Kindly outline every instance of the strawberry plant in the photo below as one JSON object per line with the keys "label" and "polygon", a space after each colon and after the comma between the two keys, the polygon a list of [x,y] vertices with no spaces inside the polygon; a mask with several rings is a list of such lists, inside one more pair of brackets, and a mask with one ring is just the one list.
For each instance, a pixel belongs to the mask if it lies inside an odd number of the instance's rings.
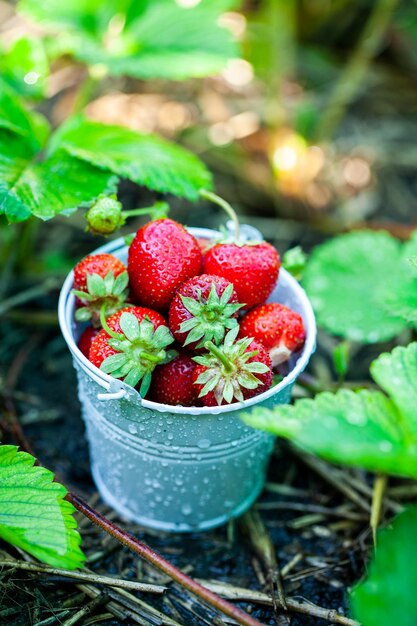
{"label": "strawberry plant", "polygon": [[[380,389],[340,389],[336,393],[320,392],[313,398],[296,400],[293,406],[277,406],[273,409],[257,408],[243,417],[246,423],[290,440],[295,446],[334,463],[345,464],[378,473],[374,489],[371,523],[374,533],[382,497],[378,484],[384,485],[384,474],[417,478],[417,343],[413,342],[406,347],[398,346],[389,353],[383,353],[371,364],[370,373]],[[334,355],[336,369],[342,377],[347,371],[349,341],[375,342],[390,339],[408,327],[416,328],[417,294],[417,276],[415,270],[416,234],[403,246],[386,233],[359,232],[337,237],[316,248],[307,264],[303,281],[316,309],[319,323],[328,330],[349,340],[339,344]],[[391,528],[381,531],[377,538],[377,550],[370,564],[367,578],[355,586],[350,595],[352,615],[364,626],[390,626],[393,622],[406,626],[414,624],[417,618],[417,608],[414,591],[416,572],[412,556],[415,549],[415,529],[417,510],[415,506],[393,520]],[[396,609],[401,597],[401,611]]]}
{"label": "strawberry plant", "polygon": [[3,49],[3,46],[0,41],[0,76],[4,82],[18,94],[24,97],[33,100],[41,100],[45,95],[46,86],[49,73],[49,62],[44,43],[41,38],[24,36],[17,39],[8,47]]}
{"label": "strawberry plant", "polygon": [[416,413],[417,399],[417,342],[405,347],[398,346],[390,353],[381,354],[372,364],[370,373],[382,390],[361,390],[355,391],[343,389],[334,394],[327,392],[317,394],[314,399],[300,399],[292,406],[278,406],[272,409],[257,408],[245,417],[245,421],[253,426],[286,438],[303,448],[333,462],[350,464],[373,471],[417,478],[417,417]]}
{"label": "strawberry plant", "polygon": [[34,0],[20,0],[18,8],[23,14],[39,24],[45,29],[46,42],[50,56],[69,55],[91,67],[92,71],[102,77],[106,75],[116,76],[125,75],[143,79],[156,78],[180,80],[185,78],[209,75],[218,72],[229,58],[237,54],[236,46],[229,32],[217,24],[219,14],[237,3],[232,0],[204,0],[193,7],[184,7],[173,0],[125,0],[121,3],[109,0],[91,2],[80,0],[65,6],[58,0],[49,0],[39,3]]}
{"label": "strawberry plant", "polygon": [[184,149],[152,136],[138,134],[125,128],[110,126],[88,121],[82,118],[75,118],[51,134],[45,118],[28,110],[7,87],[0,92],[0,142],[1,146],[0,169],[2,176],[0,183],[0,210],[10,223],[28,219],[31,215],[46,220],[60,213],[68,215],[75,211],[78,206],[90,206],[102,194],[115,193],[120,177],[126,178],[160,192],[196,199],[200,188],[210,184],[210,175],[200,161]]}
{"label": "strawberry plant", "polygon": [[392,525],[378,534],[378,548],[370,565],[368,575],[365,580],[356,586],[351,593],[351,604],[353,613],[363,626],[389,626],[394,623],[400,626],[410,626],[416,623],[417,617],[417,600],[415,592],[415,587],[417,579],[415,530],[417,523],[417,507],[416,504],[393,520]]}
{"label": "strawberry plant", "polygon": [[[153,77],[180,80],[194,76],[205,76],[219,71],[230,57],[238,53],[230,32],[217,25],[219,14],[233,4],[229,1],[202,2],[193,8],[183,8],[172,0],[159,0],[155,2],[125,2],[121,5],[111,0],[94,4],[82,1],[66,7],[56,0],[41,4],[25,0],[19,3],[18,11],[42,25],[42,36],[23,37],[5,46],[0,63],[0,142],[1,150],[0,215],[4,214],[9,222],[23,221],[33,215],[42,219],[49,219],[60,213],[69,215],[79,207],[91,207],[88,217],[90,230],[104,234],[113,232],[123,223],[128,215],[114,215],[121,207],[110,203],[106,197],[115,193],[120,178],[125,178],[156,191],[196,200],[200,188],[210,188],[210,174],[197,158],[183,149],[154,136],[144,135],[116,126],[107,126],[78,117],[70,118],[52,134],[46,120],[36,112],[28,110],[19,96],[33,100],[46,98],[51,63],[63,55],[85,62],[90,69],[90,78],[124,74],[145,79]],[[93,93],[86,85],[81,85],[77,111],[87,104]],[[101,199],[100,209],[96,205],[96,199]]]}
{"label": "strawberry plant", "polygon": [[417,328],[417,275],[412,262],[417,250],[417,232],[413,235],[409,241],[403,244],[385,232],[358,231],[336,237],[315,248],[307,264],[302,281],[315,309],[319,325],[330,332],[354,342],[371,343],[385,341],[394,337],[408,327]]}
{"label": "strawberry plant", "polygon": [[0,537],[50,565],[72,569],[82,566],[85,558],[80,548],[81,540],[73,514],[75,510],[71,503],[64,500],[67,490],[57,482],[53,482],[53,475],[50,471],[34,465],[35,460],[29,453],[18,451],[17,447],[9,445],[0,445]]}

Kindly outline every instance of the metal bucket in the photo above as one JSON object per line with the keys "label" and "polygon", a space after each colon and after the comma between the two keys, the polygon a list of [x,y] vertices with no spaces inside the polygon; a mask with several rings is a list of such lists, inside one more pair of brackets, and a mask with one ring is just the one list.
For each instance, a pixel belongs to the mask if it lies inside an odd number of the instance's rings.
{"label": "metal bucket", "polygon": [[[278,284],[269,300],[283,303],[302,315],[307,333],[306,343],[289,373],[280,383],[264,393],[244,402],[216,408],[183,407],[158,404],[141,398],[135,389],[101,372],[82,355],[76,344],[80,331],[74,322],[75,297],[71,294],[73,272],[68,275],[61,291],[59,303],[59,319],[63,335],[73,356],[74,365],[78,375],[79,394],[89,442],[93,477],[102,498],[122,516],[146,526],[168,531],[186,532],[213,528],[242,513],[252,505],[263,487],[267,464],[273,444],[273,436],[248,427],[238,417],[253,405],[270,407],[290,401],[292,387],[297,377],[304,369],[315,347],[316,328],[313,311],[304,291],[290,274],[281,268]],[[112,253],[126,263],[128,251],[121,237],[97,249],[96,253]],[[196,236],[211,238],[218,233],[207,229],[189,229]]]}

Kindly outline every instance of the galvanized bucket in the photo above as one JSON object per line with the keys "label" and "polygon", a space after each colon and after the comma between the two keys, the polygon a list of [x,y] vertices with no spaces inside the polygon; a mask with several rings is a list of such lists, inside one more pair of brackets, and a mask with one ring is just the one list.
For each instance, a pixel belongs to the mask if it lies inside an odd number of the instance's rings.
{"label": "galvanized bucket", "polygon": [[[100,371],[85,358],[76,345],[80,331],[74,322],[75,299],[71,293],[73,274],[69,274],[62,288],[59,303],[59,318],[62,332],[72,354],[79,384],[78,389],[89,442],[93,477],[103,499],[121,515],[142,525],[168,531],[186,532],[213,528],[242,513],[252,505],[263,487],[267,464],[273,444],[273,437],[244,425],[238,416],[255,405],[269,407],[290,401],[292,387],[297,377],[306,366],[315,347],[316,329],[313,311],[304,291],[290,274],[281,269],[278,283],[270,299],[287,305],[302,315],[307,332],[306,343],[288,375],[280,383],[264,393],[242,403],[214,408],[183,407],[158,404],[141,398],[136,390]],[[126,263],[128,251],[121,237],[97,249],[95,253],[112,253]],[[216,235],[214,230],[192,228],[191,232],[196,236],[211,238]]]}

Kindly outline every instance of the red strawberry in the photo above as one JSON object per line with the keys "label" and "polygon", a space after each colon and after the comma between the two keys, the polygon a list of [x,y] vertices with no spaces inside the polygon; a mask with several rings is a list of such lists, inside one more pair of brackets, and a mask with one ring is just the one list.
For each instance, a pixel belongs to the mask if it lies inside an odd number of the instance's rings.
{"label": "red strawberry", "polygon": [[96,337],[99,332],[99,330],[90,326],[84,330],[79,339],[77,345],[80,350],[85,357],[88,358],[92,340]]}
{"label": "red strawberry", "polygon": [[76,265],[74,269],[74,277],[73,288],[82,291],[87,291],[87,276],[93,274],[97,274],[103,278],[111,271],[112,271],[115,278],[126,270],[125,265],[118,259],[112,255],[102,253],[104,254],[91,255],[87,256]]}
{"label": "red strawberry", "polygon": [[117,258],[109,254],[88,255],[74,267],[73,293],[77,296],[77,309],[75,313],[75,320],[80,321],[92,320],[93,326],[101,326],[99,321],[101,308],[105,305],[105,316],[111,316],[125,304],[127,295],[128,275],[125,265]]}
{"label": "red strawberry", "polygon": [[243,316],[240,328],[240,336],[246,336],[250,335],[263,344],[268,349],[274,367],[287,360],[293,351],[297,351],[303,346],[306,336],[305,330],[301,316],[284,305],[276,303],[268,303],[263,305],[256,307]]}
{"label": "red strawberry", "polygon": [[248,309],[265,301],[272,291],[277,281],[280,265],[280,257],[273,246],[266,242],[237,244],[233,243],[219,243],[208,250],[204,256],[204,273],[222,276],[233,283],[239,301]]}
{"label": "red strawberry", "polygon": [[196,239],[180,224],[170,219],[160,219],[151,222],[139,229],[129,249],[128,266],[131,287],[136,303],[162,311],[167,309],[175,292],[183,282],[200,273],[202,268],[202,255]]}
{"label": "red strawberry", "polygon": [[149,394],[149,399],[156,402],[164,404],[172,405],[193,406],[196,402],[197,390],[193,382],[193,372],[197,366],[188,354],[181,352],[173,360],[165,364],[156,367],[153,376]]}
{"label": "red strawberry", "polygon": [[135,387],[141,380],[139,391],[141,395],[145,396],[149,388],[153,371],[158,364],[166,363],[177,354],[170,351],[165,351],[166,347],[173,342],[173,338],[166,324],[165,319],[158,313],[148,308],[132,306],[122,309],[108,319],[103,328],[93,340],[90,348],[89,359],[92,363],[113,377],[123,379],[125,383]]}
{"label": "red strawberry", "polygon": [[193,380],[197,388],[199,400],[206,406],[214,406],[246,400],[267,390],[272,385],[272,378],[271,361],[267,351],[261,344],[246,337],[235,342],[239,330],[238,326],[229,331],[222,346],[217,347],[211,342],[205,342],[208,353],[193,358],[198,364],[193,375]]}
{"label": "red strawberry", "polygon": [[217,345],[223,340],[226,330],[237,326],[237,310],[242,307],[238,302],[236,294],[231,283],[222,277],[203,274],[192,278],[181,285],[171,302],[169,310],[169,327],[174,336],[180,344],[192,350],[202,347],[205,341],[211,340]]}

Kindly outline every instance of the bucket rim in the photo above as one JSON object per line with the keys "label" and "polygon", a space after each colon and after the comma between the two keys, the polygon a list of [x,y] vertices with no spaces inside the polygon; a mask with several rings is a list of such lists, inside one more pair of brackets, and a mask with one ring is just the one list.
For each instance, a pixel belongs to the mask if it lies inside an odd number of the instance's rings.
{"label": "bucket rim", "polygon": [[[309,360],[315,349],[317,329],[313,309],[305,291],[294,277],[287,271],[281,267],[280,276],[285,276],[285,281],[297,295],[302,305],[306,331],[306,341],[296,363],[289,373],[276,385],[264,392],[247,400],[217,407],[189,407],[161,404],[142,398],[136,390],[123,382],[108,375],[95,366],[82,354],[77,345],[72,330],[74,326],[73,313],[75,298],[71,292],[73,281],[73,270],[67,275],[60,292],[58,307],[58,317],[62,334],[74,358],[86,373],[107,392],[116,391],[115,396],[133,398],[143,407],[158,412],[187,415],[214,415],[231,412],[241,411],[259,404],[269,399],[292,385],[307,365]],[[93,250],[90,254],[111,253],[119,252],[126,247],[125,237],[120,237]],[[220,233],[212,229],[191,227],[187,229],[195,236],[212,238]]]}

